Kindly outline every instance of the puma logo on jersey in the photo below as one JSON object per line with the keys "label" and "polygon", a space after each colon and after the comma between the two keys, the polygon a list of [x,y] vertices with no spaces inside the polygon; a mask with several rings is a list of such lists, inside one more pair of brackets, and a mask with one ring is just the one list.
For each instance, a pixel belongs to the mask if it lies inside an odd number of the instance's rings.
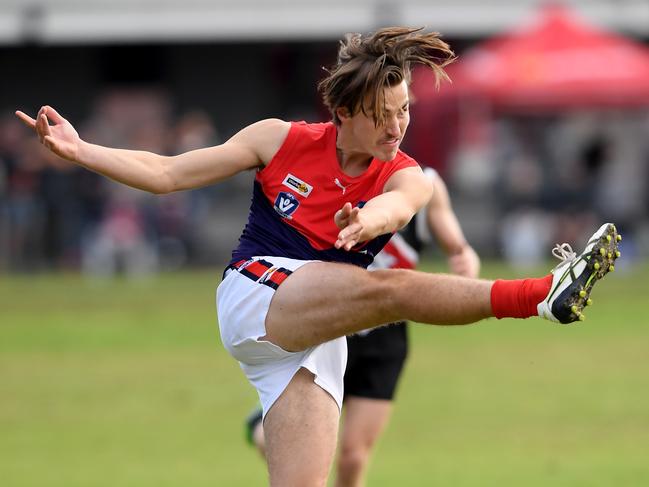
{"label": "puma logo on jersey", "polygon": [[338,178],[335,178],[334,181],[335,185],[342,189],[342,194],[344,195],[346,191],[346,188],[350,186],[348,185],[343,185]]}
{"label": "puma logo on jersey", "polygon": [[311,192],[313,187],[299,178],[289,173],[285,178],[282,183],[284,185],[296,191],[301,195],[307,198]]}
{"label": "puma logo on jersey", "polygon": [[274,203],[274,209],[284,218],[288,219],[292,219],[291,215],[295,212],[299,205],[299,201],[297,199],[293,194],[283,191],[278,194]]}

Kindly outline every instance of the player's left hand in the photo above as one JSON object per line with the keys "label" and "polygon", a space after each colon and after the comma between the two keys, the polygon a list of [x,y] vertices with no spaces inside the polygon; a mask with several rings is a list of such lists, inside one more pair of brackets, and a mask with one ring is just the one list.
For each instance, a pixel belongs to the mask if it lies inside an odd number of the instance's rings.
{"label": "player's left hand", "polygon": [[35,119],[21,111],[16,111],[16,116],[27,126],[35,131],[38,136],[40,142],[47,148],[58,156],[71,161],[77,161],[81,140],[77,132],[72,125],[53,108],[47,105],[41,107]]}
{"label": "player's left hand", "polygon": [[364,228],[360,215],[360,208],[356,207],[352,207],[351,203],[347,202],[341,209],[337,211],[334,217],[335,223],[341,230],[335,243],[335,248],[349,251],[358,243],[361,241],[361,234]]}

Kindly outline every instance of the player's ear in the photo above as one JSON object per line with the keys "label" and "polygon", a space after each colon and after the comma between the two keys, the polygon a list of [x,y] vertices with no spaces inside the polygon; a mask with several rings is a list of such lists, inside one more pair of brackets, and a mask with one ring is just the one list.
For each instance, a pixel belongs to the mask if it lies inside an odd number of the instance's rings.
{"label": "player's ear", "polygon": [[336,109],[336,114],[338,118],[342,121],[351,118],[351,114],[348,108],[346,107],[339,107],[337,108]]}

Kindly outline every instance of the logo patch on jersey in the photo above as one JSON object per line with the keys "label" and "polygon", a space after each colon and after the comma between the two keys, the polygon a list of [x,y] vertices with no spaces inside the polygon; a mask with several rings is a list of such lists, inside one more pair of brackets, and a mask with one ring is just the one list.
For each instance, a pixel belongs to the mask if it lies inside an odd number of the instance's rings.
{"label": "logo patch on jersey", "polygon": [[341,188],[343,196],[344,194],[345,196],[346,188],[350,186],[348,185],[343,185],[339,179],[338,178],[334,178],[334,184],[340,188]]}
{"label": "logo patch on jersey", "polygon": [[287,219],[292,219],[291,215],[295,212],[299,205],[299,201],[297,199],[293,194],[283,191],[278,194],[276,199],[274,203],[274,209],[283,217]]}
{"label": "logo patch on jersey", "polygon": [[307,198],[311,192],[313,188],[312,186],[293,175],[289,173],[285,178],[282,183],[284,185],[296,191],[301,195]]}

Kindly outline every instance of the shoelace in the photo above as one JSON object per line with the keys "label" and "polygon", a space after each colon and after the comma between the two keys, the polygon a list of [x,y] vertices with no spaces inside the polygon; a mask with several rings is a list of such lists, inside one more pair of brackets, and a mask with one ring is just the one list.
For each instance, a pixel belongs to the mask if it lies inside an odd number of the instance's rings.
{"label": "shoelace", "polygon": [[577,254],[573,250],[570,244],[566,243],[556,244],[552,251],[552,255],[557,258],[561,260],[557,267],[561,266],[567,262],[572,262],[577,258]]}

